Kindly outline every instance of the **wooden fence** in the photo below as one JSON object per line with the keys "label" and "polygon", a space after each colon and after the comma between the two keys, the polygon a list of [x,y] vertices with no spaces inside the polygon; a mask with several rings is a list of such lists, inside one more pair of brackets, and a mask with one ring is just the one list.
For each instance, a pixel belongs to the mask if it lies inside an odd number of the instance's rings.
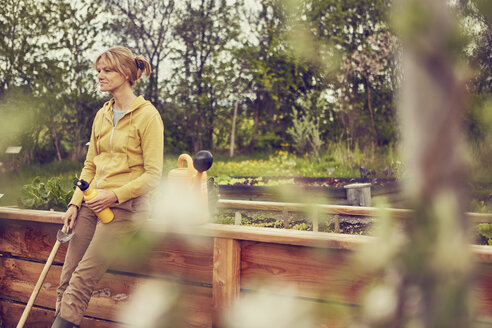
{"label": "wooden fence", "polygon": [[[118,314],[134,300],[132,290],[150,280],[173,283],[180,287],[181,293],[180,302],[169,315],[178,318],[175,327],[217,327],[222,325],[222,314],[238,300],[261,294],[265,288],[270,295],[295,300],[305,305],[313,305],[318,310],[315,319],[319,327],[346,327],[356,314],[364,287],[371,283],[372,277],[360,270],[353,260],[355,251],[370,241],[372,237],[302,231],[207,224],[187,228],[165,226],[151,219],[144,228],[144,233],[152,242],[147,245],[148,251],[128,263],[115,265],[101,280],[94,293],[81,326],[86,327],[121,327]],[[20,317],[55,240],[56,231],[61,228],[61,213],[0,207],[0,327],[14,327]],[[474,284],[478,309],[476,323],[483,327],[492,326],[492,249],[485,246],[471,246],[478,262]],[[57,284],[67,245],[62,245],[49,272],[25,327],[49,327],[54,311]],[[284,283],[294,288],[271,289],[279,283]]]}
{"label": "wooden fence", "polygon": [[[254,211],[281,212],[282,219],[284,228],[288,228],[291,214],[296,213],[306,213],[315,214],[312,218],[313,227],[313,231],[318,231],[318,227],[320,220],[330,217],[334,220],[335,232],[339,232],[340,218],[342,216],[356,217],[362,219],[374,218],[381,214],[382,210],[386,212],[392,217],[399,220],[406,220],[411,217],[412,211],[408,209],[382,208],[338,205],[318,204],[292,203],[263,201],[248,201],[238,200],[222,199],[218,201],[218,209],[237,210],[239,213],[241,210]],[[465,214],[471,223],[492,223],[492,215],[483,213],[474,213],[470,212]]]}

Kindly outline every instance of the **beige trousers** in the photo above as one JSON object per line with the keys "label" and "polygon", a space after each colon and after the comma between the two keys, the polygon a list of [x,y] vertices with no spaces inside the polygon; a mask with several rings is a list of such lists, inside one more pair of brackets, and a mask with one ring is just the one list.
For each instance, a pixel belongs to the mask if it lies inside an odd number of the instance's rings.
{"label": "beige trousers", "polygon": [[79,325],[90,300],[93,291],[98,283],[113,261],[111,251],[128,243],[134,234],[140,229],[144,222],[150,215],[150,208],[148,197],[142,196],[110,208],[114,211],[114,219],[106,224],[102,223],[91,209],[84,204],[80,208],[74,230],[74,235],[69,244],[60,279],[60,284],[57,290],[56,313],[73,324]]}

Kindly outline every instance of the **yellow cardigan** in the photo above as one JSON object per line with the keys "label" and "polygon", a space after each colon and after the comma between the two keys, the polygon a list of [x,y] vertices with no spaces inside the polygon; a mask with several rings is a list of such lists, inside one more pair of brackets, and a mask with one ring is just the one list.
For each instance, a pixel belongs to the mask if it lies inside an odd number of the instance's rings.
{"label": "yellow cardigan", "polygon": [[[160,114],[150,102],[139,96],[114,128],[112,109],[113,99],[107,102],[97,113],[93,122],[89,148],[80,177],[90,183],[92,188],[110,190],[115,193],[120,203],[147,193],[158,185],[161,179],[163,162],[163,140],[164,127]],[[69,203],[80,207],[84,196],[78,187]]]}

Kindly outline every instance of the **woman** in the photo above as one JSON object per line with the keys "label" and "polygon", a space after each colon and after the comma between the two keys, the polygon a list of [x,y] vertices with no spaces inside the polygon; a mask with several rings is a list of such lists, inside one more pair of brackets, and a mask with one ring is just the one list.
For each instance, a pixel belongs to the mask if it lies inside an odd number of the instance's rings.
{"label": "woman", "polygon": [[[124,47],[113,47],[97,57],[95,63],[101,92],[111,92],[113,97],[99,110],[94,119],[88,152],[80,177],[90,183],[93,188],[97,189],[98,195],[89,201],[83,202],[83,193],[77,188],[64,216],[64,223],[73,229],[74,235],[69,244],[58,288],[55,316],[52,328],[71,327],[78,327],[82,319],[95,287],[111,263],[107,250],[116,249],[128,240],[141,226],[150,213],[147,193],[159,184],[162,172],[163,152],[163,123],[160,115],[153,105],[141,96],[137,97],[132,90],[134,83],[143,75],[149,76],[151,70],[150,65],[142,56],[135,57],[130,50]],[[106,224],[99,221],[95,213],[110,207],[114,214],[114,219]]]}

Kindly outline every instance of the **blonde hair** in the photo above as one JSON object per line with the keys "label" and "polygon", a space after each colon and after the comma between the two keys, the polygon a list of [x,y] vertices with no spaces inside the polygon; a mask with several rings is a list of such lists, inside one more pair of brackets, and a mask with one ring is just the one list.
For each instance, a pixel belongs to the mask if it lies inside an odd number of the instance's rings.
{"label": "blonde hair", "polygon": [[121,46],[116,46],[104,52],[97,57],[93,66],[97,68],[97,65],[102,59],[109,69],[116,71],[127,77],[131,86],[144,74],[147,78],[151,72],[151,68],[150,64],[142,55],[134,56],[132,52],[128,48]]}

